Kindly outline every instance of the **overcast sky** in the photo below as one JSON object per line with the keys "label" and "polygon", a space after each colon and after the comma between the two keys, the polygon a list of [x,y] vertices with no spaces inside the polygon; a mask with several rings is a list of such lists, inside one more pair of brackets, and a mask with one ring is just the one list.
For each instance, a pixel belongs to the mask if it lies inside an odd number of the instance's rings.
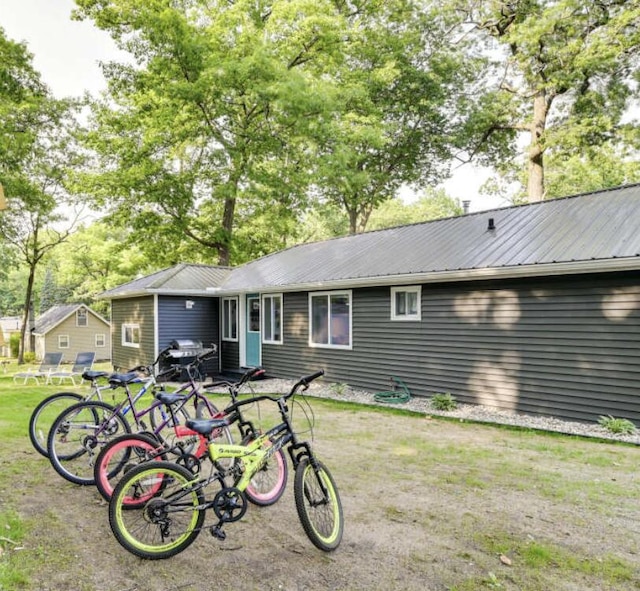
{"label": "overcast sky", "polygon": [[[107,34],[94,27],[90,21],[71,21],[70,16],[75,4],[72,0],[0,0],[0,25],[11,40],[25,42],[33,57],[33,65],[56,97],[80,96],[86,91],[96,95],[106,88],[98,62],[118,59],[118,53],[114,43]],[[448,194],[460,200],[471,200],[471,212],[508,205],[505,201],[478,195],[478,189],[487,177],[487,173],[467,165],[457,170],[452,180],[444,184]],[[411,198],[409,193],[404,198]]]}

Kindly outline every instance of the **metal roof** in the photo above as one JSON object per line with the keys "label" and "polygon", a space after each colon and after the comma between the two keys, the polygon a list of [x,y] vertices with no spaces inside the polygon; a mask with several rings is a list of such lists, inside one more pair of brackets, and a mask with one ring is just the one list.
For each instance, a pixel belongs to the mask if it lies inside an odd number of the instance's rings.
{"label": "metal roof", "polygon": [[100,298],[107,298],[132,297],[138,295],[147,295],[151,293],[161,293],[167,295],[178,295],[203,294],[207,288],[215,287],[221,285],[230,272],[231,268],[197,264],[186,264],[182,263],[135,280],[106,291],[100,294]]}
{"label": "metal roof", "polygon": [[34,334],[45,334],[54,328],[71,315],[75,313],[80,308],[84,308],[95,317],[99,319],[107,325],[110,323],[84,304],[61,304],[53,306],[40,315],[36,320],[34,330]]}
{"label": "metal roof", "polygon": [[394,282],[459,280],[497,276],[542,275],[617,270],[640,269],[640,184],[519,206],[515,206],[376,231],[319,242],[299,245],[264,257],[234,269],[218,291],[225,293],[319,287],[370,285]]}

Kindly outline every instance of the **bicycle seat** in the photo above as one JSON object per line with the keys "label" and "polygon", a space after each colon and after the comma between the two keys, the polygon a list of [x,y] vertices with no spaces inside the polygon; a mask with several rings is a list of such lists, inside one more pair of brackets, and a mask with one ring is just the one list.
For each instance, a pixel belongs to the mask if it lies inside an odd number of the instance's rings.
{"label": "bicycle seat", "polygon": [[93,381],[100,378],[109,376],[110,374],[104,371],[91,370],[87,370],[82,373],[81,377],[85,380],[89,381]]}
{"label": "bicycle seat", "polygon": [[134,382],[139,379],[139,375],[135,372],[129,372],[122,374],[112,374],[109,378],[109,383],[114,387],[118,386],[122,386]]}
{"label": "bicycle seat", "polygon": [[169,405],[186,400],[187,396],[183,394],[172,393],[162,390],[155,393],[155,398],[162,403],[166,405]]}
{"label": "bicycle seat", "polygon": [[220,418],[218,419],[190,419],[186,420],[185,425],[188,428],[200,434],[205,435],[211,433],[214,429],[226,427],[230,424],[226,418]]}

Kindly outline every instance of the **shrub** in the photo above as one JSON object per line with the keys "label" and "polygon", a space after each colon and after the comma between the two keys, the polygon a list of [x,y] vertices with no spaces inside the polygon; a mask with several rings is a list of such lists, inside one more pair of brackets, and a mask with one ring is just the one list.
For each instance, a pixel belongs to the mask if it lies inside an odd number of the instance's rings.
{"label": "shrub", "polygon": [[626,419],[618,418],[617,419],[610,415],[600,417],[598,423],[608,431],[615,434],[632,434],[636,432],[636,427],[632,422]]}
{"label": "shrub", "polygon": [[12,333],[10,336],[10,349],[11,357],[16,358],[18,357],[19,353],[20,333]]}
{"label": "shrub", "polygon": [[439,393],[433,395],[431,400],[433,406],[436,410],[443,411],[448,411],[453,410],[457,408],[457,403],[454,397],[449,393]]}
{"label": "shrub", "polygon": [[29,352],[25,352],[23,356],[25,364],[26,363],[32,363],[35,361],[35,357],[36,357],[34,352],[28,351]]}
{"label": "shrub", "polygon": [[330,385],[330,387],[331,391],[336,395],[340,396],[344,394],[348,388],[348,384],[344,383],[334,383]]}

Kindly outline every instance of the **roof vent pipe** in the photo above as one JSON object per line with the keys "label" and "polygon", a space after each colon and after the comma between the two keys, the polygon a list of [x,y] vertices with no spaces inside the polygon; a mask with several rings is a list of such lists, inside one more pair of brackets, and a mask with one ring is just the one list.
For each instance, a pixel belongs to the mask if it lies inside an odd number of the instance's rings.
{"label": "roof vent pipe", "polygon": [[495,225],[494,218],[489,218],[488,221],[488,230],[495,230]]}

